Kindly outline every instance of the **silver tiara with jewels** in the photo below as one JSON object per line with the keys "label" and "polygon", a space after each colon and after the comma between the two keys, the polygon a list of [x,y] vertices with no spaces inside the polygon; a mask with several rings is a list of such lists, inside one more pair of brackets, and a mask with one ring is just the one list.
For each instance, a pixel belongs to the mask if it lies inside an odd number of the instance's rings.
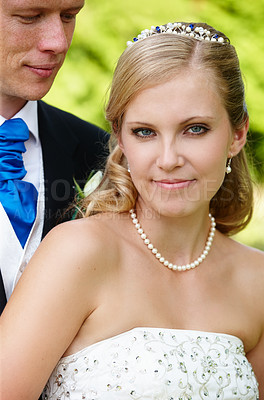
{"label": "silver tiara with jewels", "polygon": [[153,35],[163,33],[170,33],[184,36],[188,36],[194,38],[198,40],[202,40],[221,43],[224,44],[229,43],[229,41],[215,33],[213,34],[208,30],[202,27],[198,26],[194,26],[194,24],[185,25],[179,22],[180,23],[174,22],[176,23],[169,23],[165,25],[156,26],[152,26],[150,29],[146,29],[141,32],[138,36],[133,38],[133,41],[128,41],[126,46],[130,46],[136,42],[146,38]]}

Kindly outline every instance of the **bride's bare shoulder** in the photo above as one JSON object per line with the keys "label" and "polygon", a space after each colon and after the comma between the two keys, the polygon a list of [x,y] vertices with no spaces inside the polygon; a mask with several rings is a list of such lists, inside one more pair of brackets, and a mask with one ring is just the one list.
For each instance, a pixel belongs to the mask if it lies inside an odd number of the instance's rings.
{"label": "bride's bare shoulder", "polygon": [[50,231],[42,243],[42,248],[46,248],[50,251],[54,251],[63,258],[74,257],[79,260],[84,259],[87,263],[87,258],[101,263],[106,259],[109,261],[114,254],[118,253],[118,249],[120,241],[120,237],[122,230],[122,226],[120,226],[120,220],[122,225],[122,218],[115,214],[109,213],[105,213],[89,217],[63,223],[59,225]]}
{"label": "bride's bare shoulder", "polygon": [[260,250],[246,245],[238,242],[230,238],[225,238],[222,244],[227,261],[227,265],[231,267],[231,268],[238,280],[244,287],[254,291],[262,297],[264,293],[264,252]]}
{"label": "bride's bare shoulder", "polygon": [[237,258],[238,258],[240,263],[245,264],[247,264],[250,268],[250,266],[255,267],[253,266],[259,267],[264,269],[264,252],[261,250],[248,246],[237,241],[232,239],[229,239],[231,243],[231,247],[236,257]]}

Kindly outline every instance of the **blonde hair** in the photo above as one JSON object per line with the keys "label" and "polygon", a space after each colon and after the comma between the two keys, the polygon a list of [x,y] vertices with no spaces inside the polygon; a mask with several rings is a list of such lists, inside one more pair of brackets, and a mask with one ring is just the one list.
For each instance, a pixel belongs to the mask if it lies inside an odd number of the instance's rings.
{"label": "blonde hair", "polygon": [[[187,68],[201,69],[214,79],[219,94],[227,111],[231,125],[235,129],[241,128],[246,124],[248,117],[244,95],[244,88],[238,58],[234,47],[229,44],[229,39],[221,32],[204,23],[198,23],[193,26],[201,26],[209,30],[213,34],[221,35],[225,40],[225,44],[201,40],[179,35],[169,34],[157,34],[137,42],[123,52],[116,67],[112,83],[109,100],[106,110],[106,117],[112,127],[111,149],[102,183],[97,190],[84,200],[83,206],[86,210],[86,216],[96,213],[109,211],[116,212],[125,212],[134,206],[137,198],[137,193],[126,167],[126,161],[121,150],[115,143],[121,129],[123,116],[131,100],[141,91],[169,80]],[[243,229],[250,220],[252,215],[253,191],[244,149],[232,159],[232,173],[226,176],[220,188],[210,202],[210,209],[216,220],[218,229],[225,234],[233,234]]]}

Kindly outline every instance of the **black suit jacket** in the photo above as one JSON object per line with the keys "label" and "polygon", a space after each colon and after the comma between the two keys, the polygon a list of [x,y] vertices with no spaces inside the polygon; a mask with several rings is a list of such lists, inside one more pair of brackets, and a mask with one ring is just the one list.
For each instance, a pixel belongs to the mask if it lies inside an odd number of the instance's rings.
{"label": "black suit jacket", "polygon": [[[82,188],[89,174],[93,170],[102,169],[107,155],[107,148],[108,134],[99,128],[87,122],[82,120],[71,114],[49,105],[42,101],[38,101],[38,114],[39,134],[42,148],[45,186],[45,210],[43,236],[58,223],[71,218],[71,211],[65,212],[70,203],[74,200],[75,193],[73,176]],[[6,303],[6,298],[1,273],[0,276],[0,314]]]}

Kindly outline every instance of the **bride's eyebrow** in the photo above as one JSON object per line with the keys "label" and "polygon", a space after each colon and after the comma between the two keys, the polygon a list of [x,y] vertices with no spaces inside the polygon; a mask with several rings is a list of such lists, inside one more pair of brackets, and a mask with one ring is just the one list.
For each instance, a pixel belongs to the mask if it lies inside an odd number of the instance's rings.
{"label": "bride's eyebrow", "polygon": [[[179,121],[179,125],[183,125],[190,122],[199,120],[203,120],[207,119],[208,120],[212,120],[212,121],[216,119],[214,116],[204,115],[195,115],[197,116],[193,116],[181,121]],[[136,125],[147,126],[151,128],[154,128],[154,126],[152,123],[144,121],[135,121],[131,120],[133,121],[126,121],[126,124],[129,125]]]}
{"label": "bride's eyebrow", "polygon": [[144,125],[150,127],[154,127],[154,125],[148,122],[140,121],[126,121],[126,124],[129,125]]}
{"label": "bride's eyebrow", "polygon": [[197,116],[193,116],[182,121],[179,123],[184,124],[190,122],[193,120],[202,119],[200,120],[207,119],[213,120],[217,119],[213,116],[205,115],[195,115]]}

